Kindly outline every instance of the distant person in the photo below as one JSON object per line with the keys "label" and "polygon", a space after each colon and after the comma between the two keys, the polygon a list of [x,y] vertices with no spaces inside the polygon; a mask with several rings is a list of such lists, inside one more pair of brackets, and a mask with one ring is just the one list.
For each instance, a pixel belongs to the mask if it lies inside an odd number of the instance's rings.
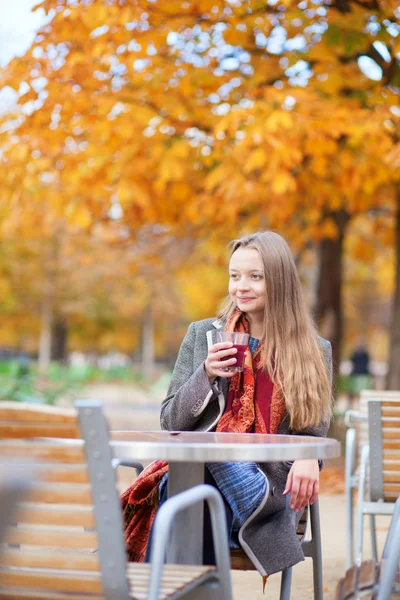
{"label": "distant person", "polygon": [[[161,407],[161,428],[165,430],[188,431],[210,431],[238,433],[269,433],[326,436],[330,422],[331,380],[332,367],[330,343],[318,336],[307,309],[293,257],[285,240],[273,231],[263,231],[231,241],[228,296],[225,305],[218,316],[191,324],[180,349],[167,396]],[[296,533],[296,525],[305,506],[314,503],[319,493],[319,472],[321,465],[317,460],[297,460],[293,462],[256,463],[244,462],[206,463],[206,482],[218,488],[224,497],[231,549],[242,546],[263,577],[282,570],[303,560],[304,555]],[[165,500],[168,465],[163,461],[156,461],[147,467],[123,497],[128,552],[130,560],[139,562],[144,559],[151,525],[157,505]],[[208,348],[207,333],[218,329],[230,332],[243,332],[250,335],[243,372],[226,371],[237,363],[237,350],[230,342],[215,343]],[[211,565],[214,559],[209,526],[205,516],[204,562]],[[286,511],[286,496],[291,493],[290,506],[297,512],[293,521]]]}
{"label": "distant person", "polygon": [[369,353],[363,341],[361,339],[352,354],[350,359],[352,363],[352,370],[351,375],[369,375],[369,364],[370,358]]}
{"label": "distant person", "polygon": [[349,399],[351,401],[357,396],[359,396],[361,390],[371,388],[372,384],[372,379],[370,375],[370,356],[364,341],[360,338],[350,358],[352,365],[352,369],[350,378]]}

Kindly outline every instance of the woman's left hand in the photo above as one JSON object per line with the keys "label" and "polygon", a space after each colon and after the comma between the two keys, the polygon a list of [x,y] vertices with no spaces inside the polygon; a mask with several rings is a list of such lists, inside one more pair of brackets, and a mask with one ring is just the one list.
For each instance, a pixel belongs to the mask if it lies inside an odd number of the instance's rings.
{"label": "woman's left hand", "polygon": [[283,495],[291,493],[290,506],[296,512],[305,508],[309,502],[311,506],[317,498],[319,491],[319,467],[318,460],[310,459],[312,460],[295,460],[288,475],[285,489]]}

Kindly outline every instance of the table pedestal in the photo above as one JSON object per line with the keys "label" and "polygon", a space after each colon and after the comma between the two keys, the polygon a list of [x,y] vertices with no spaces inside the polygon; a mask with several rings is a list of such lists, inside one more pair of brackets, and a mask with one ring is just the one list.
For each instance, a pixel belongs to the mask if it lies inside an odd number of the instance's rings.
{"label": "table pedestal", "polygon": [[[177,514],[172,530],[170,542],[167,552],[167,563],[190,564],[202,564],[203,540],[203,502],[201,502]],[[171,461],[169,464],[168,487],[168,497],[169,497],[200,484],[204,483],[204,463],[175,463]]]}

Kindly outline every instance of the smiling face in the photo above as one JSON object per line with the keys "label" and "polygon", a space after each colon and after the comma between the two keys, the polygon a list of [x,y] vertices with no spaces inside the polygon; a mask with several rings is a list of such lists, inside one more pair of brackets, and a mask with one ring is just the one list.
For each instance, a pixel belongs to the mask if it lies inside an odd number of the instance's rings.
{"label": "smiling face", "polygon": [[260,254],[257,249],[246,247],[239,247],[230,258],[229,269],[230,278],[229,283],[229,293],[231,298],[240,310],[251,316],[263,316],[266,298],[266,286],[263,262]]}

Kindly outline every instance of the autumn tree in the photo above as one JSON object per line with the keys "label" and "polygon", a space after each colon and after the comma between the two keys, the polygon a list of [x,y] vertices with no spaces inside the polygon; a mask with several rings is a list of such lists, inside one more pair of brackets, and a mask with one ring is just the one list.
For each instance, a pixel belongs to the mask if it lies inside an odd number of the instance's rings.
{"label": "autumn tree", "polygon": [[[146,225],[164,226],[172,236],[202,239],[212,230],[224,231],[246,220],[290,231],[299,239],[308,234],[321,248],[320,292],[317,312],[322,326],[332,340],[337,364],[340,357],[343,243],[350,218],[366,211],[395,211],[399,174],[385,159],[396,145],[398,125],[398,44],[399,14],[396,0],[318,2],[285,0],[272,5],[256,0],[211,0],[152,2],[46,0],[40,3],[49,18],[24,58],[11,62],[3,80],[19,92],[14,122],[8,114],[3,125],[4,173],[3,197],[22,206],[34,199],[47,205],[63,219],[93,224],[117,217],[133,237]],[[379,68],[380,78],[370,75]]]}

